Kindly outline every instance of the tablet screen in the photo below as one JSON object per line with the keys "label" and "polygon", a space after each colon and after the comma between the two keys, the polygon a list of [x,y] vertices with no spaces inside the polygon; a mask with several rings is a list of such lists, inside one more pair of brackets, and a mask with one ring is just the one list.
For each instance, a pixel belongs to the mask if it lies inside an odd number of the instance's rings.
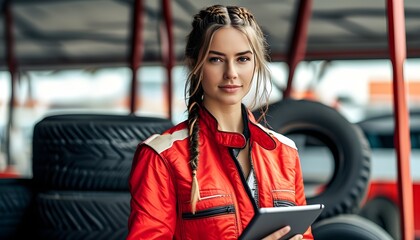
{"label": "tablet screen", "polygon": [[311,205],[284,207],[260,208],[243,232],[240,237],[239,240],[256,239],[261,239],[267,236],[277,230],[288,225],[291,227],[291,231],[285,236],[281,240],[289,238],[297,234],[303,234],[317,218],[324,209],[324,204],[313,204]]}

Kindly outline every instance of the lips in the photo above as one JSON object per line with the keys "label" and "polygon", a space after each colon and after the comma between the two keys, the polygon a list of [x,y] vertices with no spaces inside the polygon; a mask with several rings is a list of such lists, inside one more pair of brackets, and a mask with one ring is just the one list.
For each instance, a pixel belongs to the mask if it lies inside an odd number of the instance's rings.
{"label": "lips", "polygon": [[240,85],[222,85],[224,86],[219,86],[219,88],[223,91],[230,93],[236,92],[237,91],[243,87]]}

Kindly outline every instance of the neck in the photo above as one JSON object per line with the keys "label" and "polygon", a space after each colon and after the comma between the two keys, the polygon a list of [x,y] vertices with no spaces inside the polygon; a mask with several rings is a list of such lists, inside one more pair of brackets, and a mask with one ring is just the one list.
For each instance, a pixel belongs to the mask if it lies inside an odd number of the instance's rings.
{"label": "neck", "polygon": [[210,107],[205,105],[206,109],[216,118],[219,125],[220,131],[237,132],[242,133],[243,129],[242,110],[242,108],[240,104],[236,105],[226,106],[222,108],[219,107],[215,108]]}

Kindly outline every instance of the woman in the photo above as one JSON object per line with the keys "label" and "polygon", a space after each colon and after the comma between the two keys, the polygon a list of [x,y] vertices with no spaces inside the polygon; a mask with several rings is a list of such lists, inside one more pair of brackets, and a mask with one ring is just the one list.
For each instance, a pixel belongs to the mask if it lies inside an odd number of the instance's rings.
{"label": "woman", "polygon": [[[186,58],[190,71],[187,82],[186,91],[188,102],[188,120],[179,124],[160,135],[154,135],[139,145],[135,155],[130,180],[130,189],[132,196],[129,223],[129,239],[237,239],[254,215],[254,209],[262,207],[274,207],[306,204],[301,171],[297,150],[293,142],[285,137],[260,126],[242,103],[243,98],[249,91],[253,81],[257,81],[256,85],[266,93],[265,83],[269,78],[266,59],[266,46],[264,37],[252,14],[244,8],[215,5],[202,10],[194,17],[186,48]],[[289,226],[270,234],[266,239],[278,239],[289,231]],[[313,239],[310,229],[303,235],[296,235],[291,239]]]}

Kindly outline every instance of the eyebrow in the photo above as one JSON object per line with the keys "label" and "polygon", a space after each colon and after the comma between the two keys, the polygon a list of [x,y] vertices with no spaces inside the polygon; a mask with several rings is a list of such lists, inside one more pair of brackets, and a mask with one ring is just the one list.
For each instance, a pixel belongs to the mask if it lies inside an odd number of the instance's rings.
{"label": "eyebrow", "polygon": [[[248,50],[245,51],[236,53],[235,56],[238,56],[248,54],[253,54],[252,51]],[[209,54],[213,54],[223,56],[227,55],[225,54],[224,53],[213,50],[211,50],[210,49]]]}

